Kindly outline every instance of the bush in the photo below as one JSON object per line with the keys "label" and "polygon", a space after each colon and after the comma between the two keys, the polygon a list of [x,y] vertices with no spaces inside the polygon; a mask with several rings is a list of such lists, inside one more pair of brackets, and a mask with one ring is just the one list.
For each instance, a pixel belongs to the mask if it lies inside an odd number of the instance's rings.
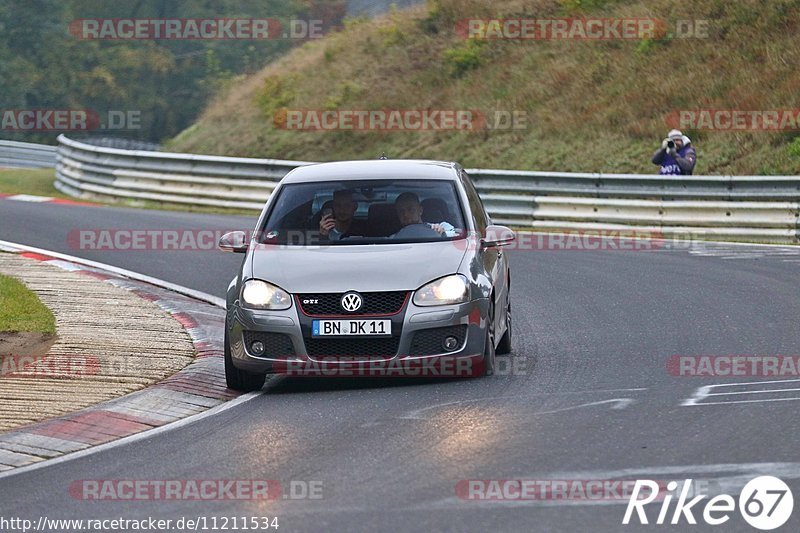
{"label": "bush", "polygon": [[451,75],[455,77],[461,77],[467,72],[481,66],[485,41],[474,39],[469,39],[452,48],[445,50],[444,55],[445,62],[449,69]]}
{"label": "bush", "polygon": [[796,137],[792,143],[788,145],[788,151],[791,156],[800,159],[800,137]]}
{"label": "bush", "polygon": [[287,87],[291,84],[286,80],[274,76],[266,78],[263,88],[257,97],[257,104],[265,115],[270,119],[272,119],[276,111],[281,108],[288,106],[294,100],[295,94]]}

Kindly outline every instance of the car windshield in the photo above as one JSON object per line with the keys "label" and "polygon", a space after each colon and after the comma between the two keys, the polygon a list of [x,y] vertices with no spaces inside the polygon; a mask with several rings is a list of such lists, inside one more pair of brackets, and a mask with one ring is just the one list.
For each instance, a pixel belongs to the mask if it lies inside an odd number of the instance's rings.
{"label": "car windshield", "polygon": [[259,234],[259,243],[302,246],[317,245],[386,244],[404,242],[431,242],[464,238],[466,234],[461,205],[453,182],[445,180],[384,179],[380,180],[350,180],[287,184],[281,187],[271,207],[266,221]]}

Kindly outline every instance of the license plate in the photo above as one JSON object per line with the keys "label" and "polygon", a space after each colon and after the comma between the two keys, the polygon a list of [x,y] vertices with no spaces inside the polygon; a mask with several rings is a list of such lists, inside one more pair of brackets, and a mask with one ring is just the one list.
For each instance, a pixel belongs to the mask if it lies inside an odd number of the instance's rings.
{"label": "license plate", "polygon": [[368,320],[359,319],[355,320],[312,320],[312,336],[386,336],[391,335],[391,320]]}

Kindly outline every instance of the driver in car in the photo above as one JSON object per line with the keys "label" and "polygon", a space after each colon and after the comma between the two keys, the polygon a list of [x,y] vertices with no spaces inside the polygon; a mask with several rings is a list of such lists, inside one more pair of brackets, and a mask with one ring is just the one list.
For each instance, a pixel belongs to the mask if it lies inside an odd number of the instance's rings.
{"label": "driver in car", "polygon": [[422,219],[423,210],[419,198],[415,193],[409,192],[404,192],[398,196],[395,202],[395,208],[400,222],[403,228],[417,224],[423,225],[430,228],[441,236],[446,237],[452,237],[457,235],[456,228],[446,221],[435,223],[424,223]]}
{"label": "driver in car", "polygon": [[354,218],[359,203],[354,198],[354,194],[352,190],[346,189],[336,190],[333,195],[332,210],[328,212],[323,211],[323,215],[320,221],[319,230],[322,237],[331,240],[339,240],[351,236],[360,236],[366,234],[366,228],[364,222]]}

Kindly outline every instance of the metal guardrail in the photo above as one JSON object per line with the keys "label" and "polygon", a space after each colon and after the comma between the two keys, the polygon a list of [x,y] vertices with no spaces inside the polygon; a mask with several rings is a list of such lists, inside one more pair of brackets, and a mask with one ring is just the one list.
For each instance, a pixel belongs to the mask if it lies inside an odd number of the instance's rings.
{"label": "metal guardrail", "polygon": [[56,188],[67,194],[83,197],[104,197],[147,200],[159,202],[259,210],[282,177],[293,168],[311,163],[267,159],[239,158],[119,149],[94,146],[71,140],[62,135],[59,139],[56,170]]}
{"label": "metal guardrail", "polygon": [[56,146],[1,140],[0,141],[0,168],[51,168],[56,166]]}
{"label": "metal guardrail", "polygon": [[[551,231],[584,231],[591,232],[624,231],[668,235],[677,234],[708,238],[757,242],[797,243],[800,229],[800,176],[662,176],[658,175],[543,172],[479,169],[468,169],[494,221],[520,228]],[[61,191],[74,196],[136,199],[206,206],[260,210],[277,183],[289,171],[308,162],[124,150],[87,145],[62,136],[59,140],[55,185]]]}

